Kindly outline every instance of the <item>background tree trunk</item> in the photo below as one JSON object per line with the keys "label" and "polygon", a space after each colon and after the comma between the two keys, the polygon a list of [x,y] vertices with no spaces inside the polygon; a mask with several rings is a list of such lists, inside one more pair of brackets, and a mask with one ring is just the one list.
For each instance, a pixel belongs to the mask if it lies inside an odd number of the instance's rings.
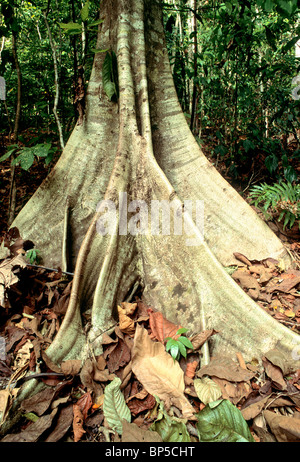
{"label": "background tree trunk", "polygon": [[[15,117],[13,133],[13,143],[17,143],[18,141],[20,119],[21,117],[21,105],[22,83],[22,77],[21,70],[18,58],[17,49],[17,33],[14,31],[12,31],[12,52],[16,69],[17,75],[17,100]],[[8,219],[9,226],[13,221],[15,217],[16,199],[16,192],[17,194],[16,186],[16,182],[15,173],[16,167],[14,163],[15,155],[14,157],[14,153],[11,157],[11,169],[10,192],[9,202]]]}

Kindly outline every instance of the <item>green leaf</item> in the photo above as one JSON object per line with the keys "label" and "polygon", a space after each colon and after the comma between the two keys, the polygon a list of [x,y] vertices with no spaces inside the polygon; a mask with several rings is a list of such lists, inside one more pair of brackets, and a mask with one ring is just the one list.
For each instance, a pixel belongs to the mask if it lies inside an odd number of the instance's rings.
{"label": "green leaf", "polygon": [[100,19],[95,21],[90,23],[89,26],[91,27],[96,26],[104,22],[102,21],[104,20]]}
{"label": "green leaf", "polygon": [[180,353],[179,345],[177,343],[176,345],[172,345],[170,349],[170,353],[172,357],[174,360],[179,359]]}
{"label": "green leaf", "polygon": [[269,27],[265,26],[266,38],[268,43],[271,47],[272,49],[276,51],[277,47],[276,46],[276,38],[272,32]]}
{"label": "green leaf", "polygon": [[19,155],[14,159],[12,163],[15,165],[18,164],[20,164],[21,168],[24,170],[28,171],[32,165],[34,161],[34,155],[31,149],[29,148],[23,148],[20,155]]}
{"label": "green leaf", "polygon": [[80,12],[80,13],[82,20],[83,21],[87,21],[89,14],[89,2],[90,4],[89,0],[87,0]]}
{"label": "green leaf", "polygon": [[180,335],[185,333],[189,330],[186,328],[181,328],[177,330],[176,335]]}
{"label": "green leaf", "polygon": [[228,14],[231,15],[233,8],[233,6],[231,2],[225,2],[225,4]]}
{"label": "green leaf", "polygon": [[155,397],[159,405],[159,409],[157,418],[154,423],[150,427],[150,429],[157,432],[160,435],[164,442],[190,442],[190,437],[188,432],[186,428],[186,420],[174,417],[170,417],[166,411],[162,402],[156,397]]}
{"label": "green leaf", "polygon": [[278,3],[279,3],[279,7],[289,16],[291,16],[296,11],[297,7],[297,0],[279,0]]}
{"label": "green leaf", "polygon": [[271,12],[274,6],[274,4],[272,0],[266,0],[264,4],[264,10],[267,12]]}
{"label": "green leaf", "polygon": [[278,159],[276,155],[274,154],[270,154],[272,155],[267,156],[265,160],[265,164],[270,173],[274,173],[278,166]]}
{"label": "green leaf", "polygon": [[208,403],[206,407],[196,415],[198,421],[196,425],[200,442],[254,442],[254,438],[253,438],[246,422],[239,409],[227,400],[223,399],[209,403]]}
{"label": "green leaf", "polygon": [[182,336],[178,338],[177,341],[182,343],[184,345],[189,348],[194,349],[193,345],[189,339],[183,336]]}
{"label": "green leaf", "polygon": [[35,155],[39,157],[47,157],[50,149],[51,149],[51,144],[49,143],[47,144],[39,144],[32,147],[33,153]]}
{"label": "green leaf", "polygon": [[185,359],[187,355],[186,348],[179,340],[177,343],[178,344],[178,348],[180,352],[181,356],[182,355]]}
{"label": "green leaf", "polygon": [[0,157],[0,162],[4,161],[10,157],[16,149],[15,150],[11,150],[6,152],[3,156]]}
{"label": "green leaf", "polygon": [[300,38],[299,34],[297,37],[295,37],[286,44],[282,49],[283,52],[287,52],[288,51],[297,43]]}
{"label": "green leaf", "polygon": [[107,52],[103,63],[102,70],[102,76],[103,88],[110,101],[114,101],[116,102],[119,96],[118,83],[117,64],[117,60],[116,56],[114,52]]}
{"label": "green leaf", "polygon": [[104,393],[103,412],[107,422],[109,426],[119,434],[122,435],[122,420],[124,419],[129,422],[131,421],[131,413],[125,401],[125,399],[120,389],[121,381],[117,376],[110,384],[105,387]]}
{"label": "green leaf", "polygon": [[59,26],[64,29],[69,30],[76,30],[81,31],[82,29],[82,28],[81,24],[77,23],[70,22],[68,23],[59,23]]}
{"label": "green leaf", "polygon": [[31,249],[26,252],[26,259],[28,259],[30,263],[30,264],[39,263],[40,261],[40,251],[36,249]]}

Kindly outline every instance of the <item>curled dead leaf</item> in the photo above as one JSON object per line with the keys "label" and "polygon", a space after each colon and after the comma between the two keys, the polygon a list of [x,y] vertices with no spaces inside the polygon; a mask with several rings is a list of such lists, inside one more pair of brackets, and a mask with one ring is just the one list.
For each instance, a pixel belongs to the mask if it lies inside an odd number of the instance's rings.
{"label": "curled dead leaf", "polygon": [[185,376],[190,378],[192,379],[194,378],[196,369],[198,365],[198,361],[191,361],[193,362],[188,362],[187,365],[185,373]]}
{"label": "curled dead leaf", "polygon": [[118,308],[119,324],[119,328],[121,331],[130,335],[133,335],[135,330],[135,325],[134,320],[126,314],[127,310],[118,305],[117,310]]}
{"label": "curled dead leaf", "polygon": [[78,442],[86,432],[83,428],[83,414],[81,408],[77,404],[73,404],[73,426],[74,438],[74,442]]}
{"label": "curled dead leaf", "polygon": [[166,338],[169,337],[176,339],[176,334],[178,330],[183,327],[181,325],[177,325],[169,321],[163,316],[161,312],[155,311],[151,308],[148,309],[149,319],[149,323],[151,330],[151,338],[156,339],[162,343],[164,343]]}

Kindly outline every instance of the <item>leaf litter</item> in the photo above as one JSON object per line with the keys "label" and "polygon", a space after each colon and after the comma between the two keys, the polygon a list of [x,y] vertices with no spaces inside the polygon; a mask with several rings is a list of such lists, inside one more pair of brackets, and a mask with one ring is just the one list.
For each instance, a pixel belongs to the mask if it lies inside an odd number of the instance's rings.
{"label": "leaf litter", "polygon": [[[219,334],[214,330],[193,333],[188,337],[194,348],[188,348],[186,357],[176,362],[166,350],[167,338],[178,339],[176,333],[183,326],[172,323],[156,307],[148,306],[139,298],[121,303],[117,308],[119,319],[112,333],[103,335],[103,354],[86,358],[83,364],[78,360],[64,360],[59,368],[48,359],[46,351],[59,329],[67,308],[72,285],[72,277],[59,271],[27,264],[25,257],[26,249],[33,248],[33,244],[22,240],[17,229],[13,228],[6,236],[0,248],[0,337],[2,349],[0,353],[0,426],[5,422],[14,399],[25,381],[36,378],[41,388],[36,394],[22,401],[21,407],[22,417],[11,433],[5,435],[1,441],[16,442],[58,442],[174,442],[235,441],[277,442],[300,441],[300,370],[278,350],[267,351],[260,364],[254,361],[246,364],[240,352],[236,352],[236,359],[216,355],[207,365],[201,366],[201,349],[211,336]],[[244,255],[236,254],[239,265],[228,270],[236,282],[272,316],[298,333],[300,329],[300,271],[295,269],[285,271],[280,262],[270,259],[259,262],[249,261]]]}

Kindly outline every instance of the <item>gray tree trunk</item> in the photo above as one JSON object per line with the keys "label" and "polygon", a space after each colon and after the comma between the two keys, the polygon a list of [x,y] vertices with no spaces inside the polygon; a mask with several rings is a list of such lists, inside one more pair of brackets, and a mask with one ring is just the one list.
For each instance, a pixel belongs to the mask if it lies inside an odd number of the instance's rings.
{"label": "gray tree trunk", "polygon": [[[82,310],[90,310],[92,326],[87,336],[96,353],[101,352],[101,334],[115,324],[116,307],[137,282],[144,287],[144,300],[164,313],[167,318],[186,327],[193,333],[205,328],[213,328],[219,331],[210,344],[210,353],[240,351],[246,359],[259,358],[269,349],[277,347],[291,355],[300,345],[299,336],[275,321],[244,293],[222,267],[236,262],[233,252],[239,252],[251,259],[261,260],[270,257],[282,259],[289,265],[289,257],[281,242],[249,206],[219,174],[202,153],[187,125],[176,96],[164,41],[160,4],[159,0],[106,0],[101,3],[101,11],[104,21],[99,30],[97,48],[114,50],[117,55],[119,80],[119,103],[110,102],[103,90],[101,74],[104,54],[96,54],[87,94],[87,105],[84,123],[75,128],[58,163],[46,180],[26,205],[14,222],[24,238],[33,240],[41,251],[47,266],[61,266],[65,216],[69,216],[69,233],[72,237],[72,262],[75,272],[70,303],[63,324],[47,354],[56,363],[71,357],[84,357],[86,340],[81,317]],[[173,202],[177,212],[189,226],[189,234],[154,235],[149,224],[145,232],[135,235],[129,232],[120,235],[118,228],[124,218],[118,214],[120,193],[127,193],[128,204],[135,200],[143,201],[150,211],[153,200]],[[97,204],[104,199],[111,200],[116,205],[117,217],[115,232],[103,236],[96,229],[103,212],[96,212]],[[204,201],[204,240],[195,216],[186,208],[187,200],[193,205],[200,200]],[[197,245],[188,245],[190,233],[197,241]],[[128,222],[134,215],[133,210],[128,215]],[[171,230],[175,218],[171,213]]]}

